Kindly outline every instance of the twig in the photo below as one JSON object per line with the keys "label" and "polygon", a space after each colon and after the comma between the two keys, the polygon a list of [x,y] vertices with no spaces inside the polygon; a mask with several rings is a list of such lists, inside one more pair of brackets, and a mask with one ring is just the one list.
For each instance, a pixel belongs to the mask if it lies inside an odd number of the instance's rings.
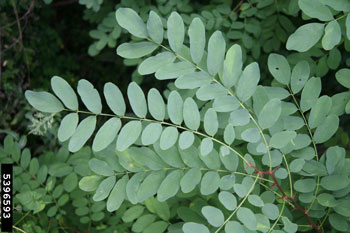
{"label": "twig", "polygon": [[14,1],[15,0],[11,0],[13,7],[14,12],[16,19],[17,26],[18,28],[19,36],[17,40],[21,47],[20,46],[20,50],[23,49],[22,36],[22,30],[19,17],[18,14],[16,4]]}
{"label": "twig", "polygon": [[281,199],[282,199],[293,204],[294,208],[294,210],[297,210],[301,212],[305,216],[308,223],[310,227],[314,229],[319,233],[323,233],[320,226],[313,223],[310,217],[310,216],[309,212],[305,209],[304,209],[296,203],[295,198],[296,193],[295,192],[292,196],[288,196],[278,182],[275,176],[275,171],[280,167],[276,167],[275,169],[268,171],[261,171],[250,162],[247,167],[252,167],[256,172],[259,176],[263,177],[263,175],[268,175],[272,178],[274,182],[272,186],[271,187],[277,186],[276,187],[278,188],[282,195]]}

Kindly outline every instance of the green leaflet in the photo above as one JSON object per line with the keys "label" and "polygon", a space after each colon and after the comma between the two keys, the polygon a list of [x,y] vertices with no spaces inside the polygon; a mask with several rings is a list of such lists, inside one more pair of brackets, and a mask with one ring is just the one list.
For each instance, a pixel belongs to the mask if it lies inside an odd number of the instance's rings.
{"label": "green leaflet", "polygon": [[315,105],[318,98],[320,94],[321,90],[321,82],[320,78],[318,78],[312,77],[312,78],[308,80],[301,94],[300,109],[304,112],[308,110],[313,106]]}
{"label": "green leaflet", "polygon": [[244,233],[244,230],[241,224],[236,221],[229,221],[225,226],[225,232],[228,233]]}
{"label": "green leaflet", "polygon": [[133,111],[137,116],[141,118],[145,118],[147,113],[147,105],[144,93],[143,92],[139,85],[134,82],[130,83],[127,90],[127,94]]}
{"label": "green leaflet", "polygon": [[315,179],[309,178],[305,179],[302,179],[298,180],[294,183],[294,187],[296,191],[304,193],[308,193],[313,191],[316,187],[316,183]]}
{"label": "green leaflet", "polygon": [[159,221],[155,222],[151,224],[144,229],[143,233],[163,233],[166,229],[168,225],[168,223],[163,221]]}
{"label": "green leaflet", "polygon": [[121,121],[118,117],[113,117],[103,124],[103,125],[98,131],[94,139],[92,147],[93,151],[97,151],[96,152],[100,151],[104,149],[113,142],[119,131],[121,127]]}
{"label": "green leaflet", "polygon": [[219,176],[218,172],[210,171],[206,173],[205,173],[202,179],[200,187],[200,191],[202,195],[208,195],[213,193],[218,189],[219,185],[220,176]]}
{"label": "green leaflet", "polygon": [[329,215],[329,221],[333,229],[343,232],[347,231],[348,227],[348,224],[346,218],[338,214],[334,213]]}
{"label": "green leaflet", "polygon": [[[207,155],[200,153],[199,155],[200,159],[204,162],[205,166],[209,168],[210,169],[217,170],[221,168],[221,162],[218,153],[214,147],[206,154]],[[209,139],[206,141],[212,141],[208,143],[210,143],[214,141],[210,138],[206,138]],[[203,145],[203,141],[206,139],[203,139],[202,142]]]}
{"label": "green leaflet", "polygon": [[337,205],[337,201],[336,200],[331,194],[327,193],[323,193],[317,196],[317,200],[320,204],[320,205],[328,207],[335,207]]}
{"label": "green leaflet", "polygon": [[219,123],[217,117],[217,115],[216,110],[215,112],[213,108],[209,108],[211,109],[208,109],[204,116],[204,128],[207,134],[211,136],[214,136],[218,130],[218,127]]}
{"label": "green leaflet", "polygon": [[345,107],[345,112],[348,114],[350,114],[350,101],[348,101]]}
{"label": "green leaflet", "polygon": [[254,231],[256,229],[257,225],[257,221],[255,216],[253,212],[249,209],[245,207],[242,207],[238,209],[237,213],[237,217],[243,224],[245,226],[250,230]]}
{"label": "green leaflet", "polygon": [[201,233],[210,233],[208,228],[205,225],[191,222],[188,222],[184,224],[182,229],[184,232],[185,233],[194,233],[192,232]]}
{"label": "green leaflet", "polygon": [[229,145],[231,145],[233,142],[235,138],[235,134],[234,127],[230,124],[229,124],[225,127],[224,132],[224,141]]}
{"label": "green leaflet", "polygon": [[157,79],[161,80],[174,79],[183,75],[191,73],[195,70],[195,68],[193,64],[184,61],[180,61],[180,62],[166,64],[156,71],[155,76]]}
{"label": "green leaflet", "polygon": [[157,192],[157,199],[162,202],[176,195],[176,194],[180,188],[180,183],[181,179],[183,176],[183,171],[181,170],[176,170],[171,172],[170,172],[163,181],[160,186]]}
{"label": "green leaflet", "polygon": [[135,163],[135,164],[139,164],[143,167],[145,167],[151,170],[159,170],[165,167],[166,165],[158,155],[151,149],[147,147],[130,147],[129,150],[131,157]]}
{"label": "green leaflet", "polygon": [[286,48],[289,50],[295,50],[299,52],[305,52],[309,50],[311,48],[319,41],[323,34],[324,24],[318,23],[308,23],[298,28],[294,33],[290,35],[287,41]]}
{"label": "green leaflet", "polygon": [[217,112],[230,112],[239,108],[240,104],[236,97],[232,96],[222,96],[215,98],[213,105],[214,110]]}
{"label": "green leaflet", "polygon": [[74,133],[78,124],[79,118],[77,113],[71,113],[67,115],[62,119],[62,120],[57,134],[58,138],[61,142],[68,140]]}
{"label": "green leaflet", "polygon": [[276,220],[277,219],[279,215],[279,211],[278,207],[274,204],[270,203],[266,203],[262,208],[262,210],[263,214],[267,216],[268,218],[272,220]]}
{"label": "green leaflet", "polygon": [[123,96],[120,90],[117,86],[112,83],[109,82],[104,85],[104,94],[107,104],[112,111],[117,115],[123,116],[125,114],[126,108]]}
{"label": "green leaflet", "polygon": [[135,232],[141,232],[148,226],[154,222],[156,218],[156,216],[151,214],[145,214],[136,220],[132,227],[132,231]]}
{"label": "green leaflet", "polygon": [[155,195],[162,181],[164,180],[165,176],[165,171],[160,170],[158,171],[152,171],[144,180],[140,186],[137,193],[138,201],[141,202],[154,195]]}
{"label": "green leaflet", "polygon": [[77,91],[81,98],[84,104],[87,108],[90,111],[96,114],[100,114],[102,110],[102,105],[100,96],[98,92],[90,82],[84,79],[81,79],[78,83]]}
{"label": "green leaflet", "polygon": [[348,14],[346,18],[346,24],[345,22],[346,28],[346,35],[349,40],[350,40],[350,15]]}
{"label": "green leaflet", "polygon": [[322,178],[320,184],[323,188],[327,190],[334,191],[340,190],[345,188],[349,185],[350,181],[348,177],[347,176],[339,175],[329,175],[331,176],[326,176]]}
{"label": "green leaflet", "polygon": [[289,64],[287,60],[284,56],[277,54],[272,53],[274,54],[270,54],[268,58],[268,67],[270,72],[275,79],[279,82],[285,85],[288,85],[290,80],[291,72],[291,70]]}
{"label": "green leaflet", "polygon": [[345,153],[346,155],[345,149],[338,146],[334,146],[329,148],[328,147],[326,154],[326,166],[328,173],[332,175],[332,174],[337,172],[344,165]]}
{"label": "green leaflet", "polygon": [[205,166],[205,165],[199,157],[198,155],[199,153],[197,148],[193,145],[192,146],[185,150],[179,149],[179,150],[181,157],[182,160],[187,166],[193,168],[191,167],[201,168]]}
{"label": "green leaflet", "polygon": [[191,192],[199,183],[201,179],[202,175],[200,170],[198,169],[200,168],[191,168],[191,169],[187,171],[185,175],[181,178],[180,184],[182,192],[187,193]]}
{"label": "green leaflet", "polygon": [[248,110],[244,109],[238,109],[233,111],[232,111],[230,115],[229,122],[232,126],[243,126],[249,123],[250,122],[250,118]]}
{"label": "green leaflet", "polygon": [[96,117],[94,116],[89,116],[79,123],[79,124],[71,138],[70,138],[68,147],[70,152],[76,152],[81,149],[94,132],[96,125]]}
{"label": "green leaflet", "polygon": [[145,200],[145,204],[148,210],[153,213],[158,215],[159,217],[160,218],[166,221],[168,221],[170,217],[170,211],[167,202],[161,202],[156,199],[153,196]]}
{"label": "green leaflet", "polygon": [[82,178],[79,182],[79,188],[84,191],[87,192],[95,191],[100,183],[100,182],[103,178],[103,177],[95,175],[90,175],[92,176],[87,176]]}
{"label": "green leaflet", "polygon": [[319,98],[316,103],[312,108],[308,119],[309,127],[312,129],[319,126],[325,119],[331,109],[332,105],[332,99],[329,97],[324,95]]}
{"label": "green leaflet", "polygon": [[315,132],[314,135],[314,139],[315,143],[323,143],[330,139],[336,132],[339,126],[339,119],[337,116],[333,115],[328,115],[330,116],[327,116],[320,126],[317,127]]}
{"label": "green leaflet", "polygon": [[257,85],[260,79],[260,72],[258,64],[254,62],[246,66],[241,75],[236,88],[238,98],[243,102],[247,101],[254,93],[257,87]]}
{"label": "green leaflet", "polygon": [[176,79],[175,84],[176,87],[180,89],[192,89],[200,87],[206,85],[210,84],[212,81],[212,80],[209,74],[205,72],[199,71],[201,72],[196,72],[190,73],[183,75]]}
{"label": "green leaflet", "polygon": [[260,197],[260,196],[252,194],[248,196],[248,199],[249,203],[250,203],[255,206],[259,207],[263,207],[265,205],[263,200]]}
{"label": "green leaflet", "polygon": [[237,200],[235,196],[231,193],[226,191],[221,191],[218,197],[220,201],[225,207],[227,209],[231,211],[233,211],[237,206]]}
{"label": "green leaflet", "polygon": [[133,59],[142,57],[151,53],[159,46],[155,44],[150,42],[139,42],[137,43],[124,43],[118,46],[117,50],[117,54],[122,57],[129,59]]}
{"label": "green leaflet", "polygon": [[117,139],[116,148],[119,151],[124,151],[136,141],[140,135],[142,130],[142,125],[140,121],[131,121],[126,124],[125,124],[121,130]]}
{"label": "green leaflet", "polygon": [[219,76],[222,82],[225,87],[230,88],[235,85],[240,75],[241,75],[243,62],[242,61],[242,51],[240,46],[236,44],[232,46],[231,46],[229,50],[227,51],[226,56],[224,62],[224,68],[222,76]]}
{"label": "green leaflet", "polygon": [[204,52],[206,42],[205,33],[205,28],[203,22],[197,17],[195,17],[192,21],[189,27],[188,32],[189,37],[190,41],[190,51],[192,59],[196,64],[199,64],[202,59]]}
{"label": "green leaflet", "polygon": [[293,172],[300,172],[303,167],[305,163],[305,160],[303,159],[297,159],[293,160],[290,164],[290,171]]}
{"label": "green leaflet", "polygon": [[25,92],[25,96],[28,102],[36,109],[42,112],[52,113],[56,113],[62,111],[64,108],[60,101],[53,95],[47,92],[35,92],[28,90],[26,91]]}
{"label": "green leaflet", "polygon": [[139,172],[132,176],[130,180],[128,182],[126,186],[126,194],[129,201],[133,204],[137,204],[138,202],[138,200],[137,193],[141,183],[147,174],[144,172]]}
{"label": "green leaflet", "polygon": [[296,137],[296,132],[294,131],[283,131],[273,134],[270,140],[270,146],[274,148],[280,149],[284,147],[292,140]]}
{"label": "green leaflet", "polygon": [[333,20],[334,21],[329,22],[325,28],[325,33],[322,39],[322,47],[326,50],[330,50],[334,48],[340,42],[341,38],[341,29],[339,24],[337,21]]}
{"label": "green leaflet", "polygon": [[303,88],[309,77],[310,73],[310,69],[309,65],[307,61],[299,61],[294,67],[292,71],[291,80],[291,88],[293,93],[295,94],[299,92]]}
{"label": "green leaflet", "polygon": [[180,148],[183,150],[187,149],[194,143],[195,137],[193,133],[189,131],[185,131],[181,133],[179,139],[179,143],[178,143]]}
{"label": "green leaflet", "polygon": [[176,127],[170,126],[171,127],[166,127],[163,131],[160,137],[160,147],[162,150],[166,150],[174,146],[177,141],[178,137],[178,131]]}
{"label": "green leaflet", "polygon": [[241,138],[245,141],[252,143],[257,143],[261,138],[259,130],[256,128],[251,128],[244,130],[241,135]]}
{"label": "green leaflet", "polygon": [[184,163],[183,163],[177,147],[175,146],[174,146],[167,150],[164,150],[160,149],[160,143],[158,142],[153,145],[153,147],[154,149],[162,160],[166,163],[170,165],[171,167],[182,168],[184,167]]}
{"label": "green leaflet", "polygon": [[350,216],[350,209],[348,207],[350,203],[350,200],[348,199],[344,199],[339,201],[338,200],[338,205],[334,207],[335,212],[345,217],[349,218]]}
{"label": "green leaflet", "polygon": [[[76,173],[72,173],[70,174],[64,178],[63,183],[63,187],[65,191],[70,192],[71,192],[77,187],[78,183],[78,177]],[[38,176],[39,176],[40,171],[39,169]]]}
{"label": "green leaflet", "polygon": [[347,92],[343,92],[333,95],[332,98],[332,108],[330,112],[330,114],[334,114],[338,116],[344,114],[344,108],[345,108],[347,103],[350,99],[350,92],[346,91]]}
{"label": "green leaflet", "polygon": [[142,38],[147,38],[147,30],[146,26],[143,21],[135,11],[129,8],[119,8],[116,12],[116,18],[119,25],[124,28],[132,34],[137,37]]}
{"label": "green leaflet", "polygon": [[167,107],[168,113],[170,119],[174,124],[181,125],[181,124],[183,120],[183,101],[181,95],[176,91],[171,91],[168,97],[168,103]]}
{"label": "green leaflet", "polygon": [[162,132],[162,125],[159,123],[150,123],[150,124],[146,126],[142,133],[141,137],[141,141],[143,145],[150,145],[155,143],[159,138]]}
{"label": "green leaflet", "polygon": [[350,11],[350,2],[346,0],[340,0],[330,1],[324,0],[320,0],[321,3],[329,6],[338,11]]}
{"label": "green leaflet", "polygon": [[200,148],[200,152],[202,156],[206,156],[213,150],[214,144],[213,146],[213,141],[209,138],[204,138],[201,142]]}
{"label": "green leaflet", "polygon": [[78,110],[78,102],[77,97],[74,91],[67,81],[66,81],[60,77],[56,76],[55,75],[52,79],[51,77],[51,85],[52,89],[54,92],[64,104],[66,107],[72,110]]}
{"label": "green leaflet", "polygon": [[335,75],[337,80],[340,84],[346,88],[349,88],[350,90],[350,69],[344,68],[337,71]]}
{"label": "green leaflet", "polygon": [[321,21],[329,21],[333,19],[333,16],[329,8],[321,3],[320,0],[300,0],[298,1],[300,9],[307,15],[312,18],[316,18],[320,20]]}
{"label": "green leaflet", "polygon": [[173,63],[175,59],[176,58],[174,54],[169,52],[161,52],[154,56],[149,57],[143,61],[141,63],[138,68],[138,72],[142,75],[145,75],[154,73],[162,67],[169,64]]}
{"label": "green leaflet", "polygon": [[160,44],[161,44],[163,40],[163,36],[164,32],[163,25],[161,19],[157,13],[151,10],[149,14],[149,17],[147,23],[147,31],[152,40]]}
{"label": "green leaflet", "polygon": [[193,130],[197,130],[199,128],[200,122],[200,116],[197,104],[196,103],[193,99],[189,97],[184,101],[183,108],[183,118],[185,123],[187,127]]}
{"label": "green leaflet", "polygon": [[225,96],[226,96],[227,92],[225,88],[223,86],[216,83],[212,83],[214,84],[210,84],[202,86],[197,90],[196,95],[196,96],[199,100],[206,101],[220,97]]}
{"label": "green leaflet", "polygon": [[132,207],[125,211],[122,217],[122,220],[125,222],[132,222],[142,215],[144,211],[145,207],[144,207],[140,205],[136,205]]}
{"label": "green leaflet", "polygon": [[163,121],[165,117],[165,105],[162,97],[158,90],[154,88],[152,88],[148,93],[148,103],[149,111],[153,118],[160,121]]}
{"label": "green leaflet", "polygon": [[282,220],[284,225],[283,230],[288,233],[293,233],[297,232],[298,228],[298,225],[294,223],[293,223],[286,217],[282,217]]}
{"label": "green leaflet", "polygon": [[210,206],[204,206],[201,211],[202,213],[209,223],[211,225],[215,227],[219,227],[224,224],[225,219],[223,214],[221,210],[217,208]]}
{"label": "green leaflet", "polygon": [[168,19],[167,24],[167,35],[169,43],[170,46],[172,50],[176,52],[180,50],[183,44],[185,34],[185,30],[183,21],[181,16],[176,12],[172,12]]}
{"label": "green leaflet", "polygon": [[91,170],[92,171],[98,175],[105,176],[113,176],[114,174],[114,172],[112,168],[104,161],[97,159],[94,158],[89,161],[89,167]]}
{"label": "green leaflet", "polygon": [[208,68],[209,73],[214,76],[215,75],[222,69],[224,58],[226,46],[226,43],[220,31],[215,31],[209,39],[208,44],[207,69]]}
{"label": "green leaflet", "polygon": [[111,192],[108,198],[107,203],[107,209],[110,213],[111,212],[118,210],[120,206],[123,202],[126,196],[126,185],[129,179],[127,175],[125,175],[120,179],[118,180]]}
{"label": "green leaflet", "polygon": [[110,192],[114,186],[116,181],[116,177],[115,176],[112,176],[105,178],[99,185],[93,197],[93,200],[96,201],[101,201],[105,199],[109,196]]}
{"label": "green leaflet", "polygon": [[271,99],[266,103],[260,112],[258,118],[258,122],[261,128],[264,129],[272,127],[278,120],[281,114],[282,109],[281,105],[281,101],[278,99]]}

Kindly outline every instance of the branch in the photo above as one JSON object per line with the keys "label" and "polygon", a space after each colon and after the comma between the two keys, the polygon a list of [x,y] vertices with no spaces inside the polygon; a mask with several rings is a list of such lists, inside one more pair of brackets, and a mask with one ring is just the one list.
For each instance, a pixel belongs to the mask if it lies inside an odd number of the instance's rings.
{"label": "branch", "polygon": [[281,186],[278,182],[276,178],[274,172],[280,167],[276,167],[275,169],[268,171],[262,171],[253,165],[252,164],[250,161],[247,167],[252,167],[255,171],[256,169],[256,174],[258,174],[262,179],[263,175],[268,175],[272,178],[274,182],[272,186],[270,187],[276,186],[282,194],[281,200],[282,199],[283,199],[288,202],[289,202],[294,205],[294,210],[298,210],[299,211],[305,216],[308,223],[310,227],[314,229],[319,233],[323,233],[320,226],[313,223],[309,213],[308,211],[300,206],[296,203],[295,198],[296,193],[293,194],[295,195],[289,196],[287,195]]}

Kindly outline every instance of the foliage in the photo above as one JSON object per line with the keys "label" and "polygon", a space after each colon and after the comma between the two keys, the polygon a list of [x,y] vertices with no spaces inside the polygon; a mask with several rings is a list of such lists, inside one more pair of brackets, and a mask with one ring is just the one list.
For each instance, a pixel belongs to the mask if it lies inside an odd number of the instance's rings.
{"label": "foliage", "polygon": [[[95,158],[88,158],[89,174],[80,174],[79,187],[85,195],[91,195],[94,203],[106,203],[106,216],[114,216],[107,212],[114,212],[127,224],[125,231],[144,232],[288,232],[307,231],[326,232],[349,232],[349,213],[350,162],[345,150],[339,145],[325,146],[338,130],[341,116],[345,113],[349,99],[348,91],[330,96],[322,93],[322,82],[318,70],[326,65],[319,65],[312,59],[324,51],[314,46],[324,33],[322,48],[329,50],[339,43],[338,37],[348,40],[346,32],[350,31],[350,27],[346,26],[343,34],[328,32],[328,28],[315,23],[312,28],[320,33],[305,36],[303,25],[288,37],[286,49],[298,51],[287,56],[287,51],[267,55],[267,72],[238,44],[226,43],[228,35],[216,30],[208,36],[203,21],[198,17],[192,16],[187,30],[184,22],[186,18],[173,11],[165,22],[155,11],[150,11],[147,23],[131,8],[117,8],[116,19],[120,27],[139,39],[119,44],[116,54],[127,59],[139,59],[138,73],[142,75],[153,75],[159,80],[173,81],[162,94],[155,88],[150,89],[146,95],[136,82],[129,83],[126,99],[117,86],[109,82],[104,85],[103,96],[110,110],[104,113],[100,94],[89,81],[82,79],[78,82],[77,90],[79,99],[72,87],[63,79],[57,76],[51,78],[51,86],[55,95],[45,92],[26,91],[25,95],[29,103],[39,111],[49,113],[67,112],[61,123],[57,134],[60,141],[68,144],[68,151],[79,154],[87,141],[93,137],[92,150],[100,155]],[[305,15],[325,21],[330,20],[342,10],[346,15],[336,20],[333,24],[347,15],[348,9],[339,9],[334,5],[330,4],[334,11],[325,4],[329,1],[314,0],[312,5],[307,1],[299,0],[299,6]],[[348,89],[347,69],[336,71],[336,79]],[[80,99],[87,110],[79,108]],[[340,6],[346,6],[347,2],[337,1]],[[156,221],[155,215],[163,220]]]}

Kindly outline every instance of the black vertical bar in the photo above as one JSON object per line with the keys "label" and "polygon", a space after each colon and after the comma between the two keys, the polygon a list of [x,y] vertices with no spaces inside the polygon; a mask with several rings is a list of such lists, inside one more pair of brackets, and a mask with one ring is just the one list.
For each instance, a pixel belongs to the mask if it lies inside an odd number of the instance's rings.
{"label": "black vertical bar", "polygon": [[12,210],[13,210],[12,206],[13,204],[12,195],[13,183],[12,185],[13,180],[12,175],[13,177],[13,165],[11,164],[1,164],[1,231],[4,232],[11,232],[14,230],[12,229],[13,223],[13,215]]}

